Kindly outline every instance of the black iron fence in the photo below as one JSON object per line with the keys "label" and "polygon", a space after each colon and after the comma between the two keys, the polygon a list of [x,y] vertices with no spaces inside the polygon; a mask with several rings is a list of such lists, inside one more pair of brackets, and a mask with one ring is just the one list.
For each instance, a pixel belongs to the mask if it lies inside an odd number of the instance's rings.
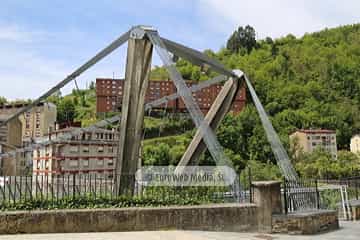
{"label": "black iron fence", "polygon": [[[115,188],[115,183],[120,179],[120,175],[106,174],[87,173],[87,174],[47,175],[21,176],[6,176],[0,177],[0,206],[36,200],[38,201],[57,202],[63,199],[74,199],[83,197],[95,199],[113,199],[119,197]],[[133,193],[121,193],[121,197],[131,197],[164,200],[172,200],[172,202],[187,200],[193,200],[199,202],[252,202],[251,174],[249,174],[243,179],[237,178],[233,184],[229,186],[146,186],[135,183],[135,189]],[[127,176],[132,179],[135,176]]]}
{"label": "black iron fence", "polygon": [[318,181],[316,180],[301,179],[296,181],[291,181],[284,179],[282,186],[283,192],[284,211],[287,215],[287,213],[303,211],[308,211],[315,210],[320,208],[320,195],[318,185]]}

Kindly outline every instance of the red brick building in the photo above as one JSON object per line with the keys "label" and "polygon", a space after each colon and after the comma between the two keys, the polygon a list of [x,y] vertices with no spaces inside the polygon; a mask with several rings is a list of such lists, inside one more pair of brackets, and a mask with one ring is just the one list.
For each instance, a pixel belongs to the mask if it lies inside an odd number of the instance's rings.
{"label": "red brick building", "polygon": [[[116,79],[96,78],[96,85],[97,107],[97,112],[100,113],[116,111],[120,108],[123,95],[124,79]],[[149,81],[149,85],[147,90],[145,102],[147,103],[163,97],[169,95],[176,93],[176,88],[173,82],[169,80],[164,81]],[[202,111],[206,114],[222,88],[222,84],[215,84],[193,93],[193,96]],[[166,108],[170,112],[187,112],[186,108],[181,98],[170,101],[166,104],[157,107],[155,108],[162,109]],[[238,93],[232,106],[232,110],[235,114],[239,112],[244,108],[246,101],[246,88],[243,86]],[[198,84],[195,82],[187,81],[188,86]]]}

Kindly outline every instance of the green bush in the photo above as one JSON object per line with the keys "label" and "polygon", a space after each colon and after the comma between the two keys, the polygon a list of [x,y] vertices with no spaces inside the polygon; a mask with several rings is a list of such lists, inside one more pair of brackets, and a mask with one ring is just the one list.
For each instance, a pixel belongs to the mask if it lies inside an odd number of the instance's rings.
{"label": "green bush", "polygon": [[70,197],[64,197],[60,199],[50,198],[42,198],[24,199],[14,202],[3,203],[1,206],[1,211],[26,210],[40,210],[63,209],[82,209],[105,208],[141,207],[152,206],[187,205],[197,205],[205,203],[214,203],[223,202],[223,198],[214,198],[215,194],[224,192],[225,189],[220,187],[151,187],[147,187],[143,194],[138,196],[124,196],[114,197],[110,195],[97,196],[93,195],[89,195]]}

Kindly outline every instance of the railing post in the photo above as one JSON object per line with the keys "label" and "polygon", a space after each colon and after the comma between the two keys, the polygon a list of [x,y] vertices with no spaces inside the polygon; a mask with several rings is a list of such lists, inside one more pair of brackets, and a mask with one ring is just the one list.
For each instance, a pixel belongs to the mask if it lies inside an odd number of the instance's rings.
{"label": "railing post", "polygon": [[359,192],[358,189],[359,191],[358,187],[359,189],[358,179],[355,179],[355,187],[356,195],[356,199],[359,200]]}
{"label": "railing post", "polygon": [[317,208],[318,209],[320,209],[320,196],[318,186],[318,181],[319,180],[315,179],[315,184],[316,192],[316,196],[317,202],[316,200]]}
{"label": "railing post", "polygon": [[283,189],[284,205],[284,210],[285,214],[288,214],[288,204],[287,199],[288,201],[287,196],[287,192],[286,183],[286,179],[284,176],[283,183],[284,185]]}
{"label": "railing post", "polygon": [[250,203],[253,203],[253,195],[252,186],[253,188],[252,183],[252,181],[251,176],[252,178],[251,173],[251,169],[249,166],[248,170],[248,174],[249,186],[249,193],[250,195],[249,200],[250,198]]}
{"label": "railing post", "polygon": [[73,173],[73,199],[75,199],[75,182],[76,176],[75,178],[75,173]]}

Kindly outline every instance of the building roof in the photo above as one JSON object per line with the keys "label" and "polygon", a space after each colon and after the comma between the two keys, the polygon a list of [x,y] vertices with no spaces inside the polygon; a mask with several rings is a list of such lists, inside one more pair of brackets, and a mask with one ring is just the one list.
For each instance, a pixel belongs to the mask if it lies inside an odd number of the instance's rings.
{"label": "building roof", "polygon": [[114,131],[112,130],[105,129],[99,128],[85,129],[87,128],[74,127],[70,126],[72,127],[68,127],[57,130],[54,130],[47,134],[44,135],[46,136],[50,135],[49,134],[62,133],[72,132],[76,130],[82,129],[84,133],[114,133]]}
{"label": "building roof", "polygon": [[[16,108],[20,108],[25,107],[29,105],[29,103],[25,102],[21,103],[6,103],[2,105],[0,105],[0,109],[3,108],[7,109]],[[56,105],[50,102],[40,102],[40,103],[36,105],[38,106],[42,106],[46,105],[52,107],[56,107]]]}
{"label": "building roof", "polygon": [[335,130],[323,129],[300,129],[294,132],[300,132],[308,134],[335,134],[336,132]]}

